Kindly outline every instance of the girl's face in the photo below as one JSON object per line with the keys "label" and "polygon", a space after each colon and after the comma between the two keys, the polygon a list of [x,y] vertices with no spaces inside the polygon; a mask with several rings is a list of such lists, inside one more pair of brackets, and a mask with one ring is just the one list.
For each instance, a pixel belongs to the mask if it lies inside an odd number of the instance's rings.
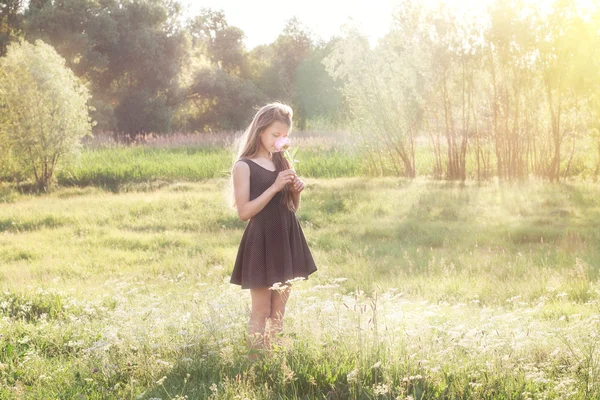
{"label": "girl's face", "polygon": [[279,121],[275,121],[270,125],[261,133],[260,138],[261,145],[270,153],[273,153],[277,151],[275,144],[276,140],[283,137],[287,137],[289,133],[289,128],[286,124]]}

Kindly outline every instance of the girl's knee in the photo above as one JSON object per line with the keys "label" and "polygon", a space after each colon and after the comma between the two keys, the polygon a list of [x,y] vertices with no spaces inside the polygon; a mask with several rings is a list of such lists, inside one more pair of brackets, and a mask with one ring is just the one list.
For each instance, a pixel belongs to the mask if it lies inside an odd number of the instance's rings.
{"label": "girl's knee", "polygon": [[262,305],[258,306],[253,306],[252,311],[252,316],[257,319],[264,319],[268,318],[271,314],[271,306],[269,305]]}

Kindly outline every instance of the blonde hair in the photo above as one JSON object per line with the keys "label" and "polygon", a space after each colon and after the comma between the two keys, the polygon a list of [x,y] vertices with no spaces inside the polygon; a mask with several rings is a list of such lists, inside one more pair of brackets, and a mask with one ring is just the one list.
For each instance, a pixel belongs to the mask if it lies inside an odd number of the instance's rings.
{"label": "blonde hair", "polygon": [[[237,155],[234,160],[233,164],[243,158],[250,158],[258,152],[260,144],[260,136],[273,122],[278,121],[287,125],[291,133],[293,111],[288,105],[278,102],[274,102],[261,107],[254,116],[251,122],[237,142]],[[272,157],[277,173],[291,167],[290,163],[283,156],[282,152],[274,152]],[[282,203],[287,205],[288,209],[295,211],[293,201],[288,183],[283,190],[283,196]],[[236,208],[235,197],[232,200],[232,206]],[[233,187],[233,179],[231,179],[231,187]]]}

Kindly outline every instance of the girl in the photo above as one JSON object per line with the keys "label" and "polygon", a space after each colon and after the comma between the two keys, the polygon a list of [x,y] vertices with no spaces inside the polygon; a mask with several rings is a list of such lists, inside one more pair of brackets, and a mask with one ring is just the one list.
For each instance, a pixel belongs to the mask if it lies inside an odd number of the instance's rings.
{"label": "girl", "polygon": [[[248,328],[248,344],[251,350],[270,346],[270,339],[282,330],[285,307],[291,288],[289,281],[298,278],[306,278],[317,269],[295,214],[300,204],[300,197],[305,185],[275,146],[276,140],[287,137],[292,127],[292,108],[280,103],[272,103],[261,107],[240,139],[238,157],[232,169],[234,204],[241,219],[249,222],[242,237],[230,282],[250,290],[252,307]],[[278,290],[271,290],[275,284]]]}

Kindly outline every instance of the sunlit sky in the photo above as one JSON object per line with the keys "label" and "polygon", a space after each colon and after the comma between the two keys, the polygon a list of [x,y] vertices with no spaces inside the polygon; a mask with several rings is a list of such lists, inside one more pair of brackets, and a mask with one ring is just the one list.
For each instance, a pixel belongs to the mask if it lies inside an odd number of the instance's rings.
{"label": "sunlit sky", "polygon": [[245,43],[248,50],[260,44],[267,44],[273,42],[282,31],[286,21],[296,16],[302,24],[318,37],[327,40],[332,36],[339,33],[342,25],[348,23],[356,25],[361,31],[367,35],[373,44],[388,31],[392,20],[391,13],[394,5],[399,0],[350,0],[342,1],[312,0],[292,1],[270,0],[180,0],[183,5],[188,8],[188,15],[198,14],[201,8],[210,8],[216,10],[223,10],[228,24],[241,28],[246,36]]}
{"label": "sunlit sky", "polygon": [[[246,48],[249,50],[260,44],[272,43],[282,31],[286,22],[294,16],[317,37],[326,40],[341,32],[341,27],[346,24],[354,25],[364,34],[368,36],[372,46],[388,31],[392,22],[392,12],[402,0],[347,0],[343,1],[321,0],[298,0],[292,1],[270,0],[180,0],[186,10],[186,15],[190,16],[198,14],[203,7],[224,11],[228,24],[239,27],[244,31]],[[445,3],[454,8],[462,15],[481,15],[491,0],[420,0],[431,7],[435,3]],[[544,11],[551,9],[552,0],[525,0],[524,2]],[[574,0],[579,7],[584,9],[595,6],[599,0]]]}

